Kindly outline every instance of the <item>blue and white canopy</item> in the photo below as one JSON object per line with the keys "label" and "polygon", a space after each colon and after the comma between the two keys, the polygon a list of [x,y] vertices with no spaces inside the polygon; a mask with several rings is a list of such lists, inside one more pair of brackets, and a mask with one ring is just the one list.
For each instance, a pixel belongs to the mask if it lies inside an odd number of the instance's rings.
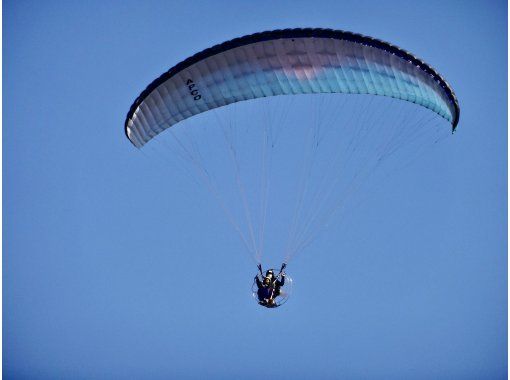
{"label": "blue and white canopy", "polygon": [[125,132],[130,141],[137,147],[141,147],[164,130],[194,115],[236,102],[270,96],[325,93],[368,94],[385,96],[412,102],[429,109],[450,122],[454,130],[459,120],[459,106],[455,95],[446,81],[431,67],[408,52],[388,43],[369,37],[344,31],[310,28],[279,30],[258,33],[231,40],[203,51],[179,63],[154,81],[144,90],[131,107],[125,122]]}

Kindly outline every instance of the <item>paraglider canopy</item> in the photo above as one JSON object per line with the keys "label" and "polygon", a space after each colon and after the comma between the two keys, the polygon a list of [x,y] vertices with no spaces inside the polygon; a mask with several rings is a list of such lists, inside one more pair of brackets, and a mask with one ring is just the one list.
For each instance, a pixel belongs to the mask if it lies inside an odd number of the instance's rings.
{"label": "paraglider canopy", "polygon": [[327,29],[306,28],[268,31],[237,38],[209,48],[177,64],[150,84],[135,101],[128,112],[125,123],[126,136],[137,147],[141,147],[161,132],[187,118],[213,109],[237,102],[270,96],[323,93],[368,94],[384,96],[411,102],[429,109],[450,122],[454,131],[458,122],[460,110],[456,97],[449,85],[436,70],[410,53],[384,41],[350,32]]}

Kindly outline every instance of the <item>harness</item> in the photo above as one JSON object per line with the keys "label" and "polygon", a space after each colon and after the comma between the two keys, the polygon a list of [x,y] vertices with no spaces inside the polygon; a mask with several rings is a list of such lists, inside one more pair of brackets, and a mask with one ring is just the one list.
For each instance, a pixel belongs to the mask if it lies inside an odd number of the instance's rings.
{"label": "harness", "polygon": [[[276,282],[281,278],[284,273],[284,270],[287,264],[283,263],[278,274],[275,277],[273,273],[273,278],[268,286],[262,285],[269,290],[270,290],[269,297],[264,297],[264,301],[268,302],[269,301],[274,301],[275,294],[276,288]],[[258,264],[258,268],[262,279],[266,278],[263,273],[262,269],[261,264]],[[275,306],[273,307],[277,307],[276,303]]]}

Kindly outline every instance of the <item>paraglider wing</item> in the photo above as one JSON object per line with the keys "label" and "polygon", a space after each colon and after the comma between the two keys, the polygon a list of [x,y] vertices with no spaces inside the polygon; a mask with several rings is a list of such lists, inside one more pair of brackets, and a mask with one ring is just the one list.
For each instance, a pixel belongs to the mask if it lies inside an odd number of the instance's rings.
{"label": "paraglider wing", "polygon": [[386,42],[358,34],[330,29],[286,29],[253,34],[222,43],[199,53],[179,63],[150,84],[139,96],[129,110],[125,124],[126,135],[136,147],[140,147],[166,129],[191,116],[236,102],[270,96],[321,93],[371,94],[385,96],[415,103],[431,110],[450,122],[454,131],[459,119],[459,106],[454,93],[444,79],[431,67],[408,52]]}

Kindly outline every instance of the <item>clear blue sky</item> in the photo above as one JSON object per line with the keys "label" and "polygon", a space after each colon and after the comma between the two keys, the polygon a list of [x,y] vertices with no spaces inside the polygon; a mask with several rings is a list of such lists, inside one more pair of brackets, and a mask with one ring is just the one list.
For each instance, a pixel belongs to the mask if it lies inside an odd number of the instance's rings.
{"label": "clear blue sky", "polygon": [[[3,366],[5,378],[142,379],[253,379],[268,376],[284,379],[337,378],[360,379],[488,379],[507,378],[507,6],[505,1],[355,1],[184,1],[120,2],[5,1],[3,7],[3,172],[4,177],[3,220]],[[124,137],[123,120],[136,95],[154,78],[184,58],[214,44],[257,31],[305,26],[350,30],[389,41],[418,55],[438,70],[456,90],[462,110],[458,132],[429,157],[420,159],[400,177],[393,177],[351,215],[348,225],[333,226],[291,265],[295,282],[293,298],[278,311],[259,308],[249,294],[254,268],[218,207],[204,193],[173,177],[162,178],[159,167],[150,165]],[[175,294],[186,283],[188,298]],[[217,294],[225,287],[229,288],[227,298]]]}

